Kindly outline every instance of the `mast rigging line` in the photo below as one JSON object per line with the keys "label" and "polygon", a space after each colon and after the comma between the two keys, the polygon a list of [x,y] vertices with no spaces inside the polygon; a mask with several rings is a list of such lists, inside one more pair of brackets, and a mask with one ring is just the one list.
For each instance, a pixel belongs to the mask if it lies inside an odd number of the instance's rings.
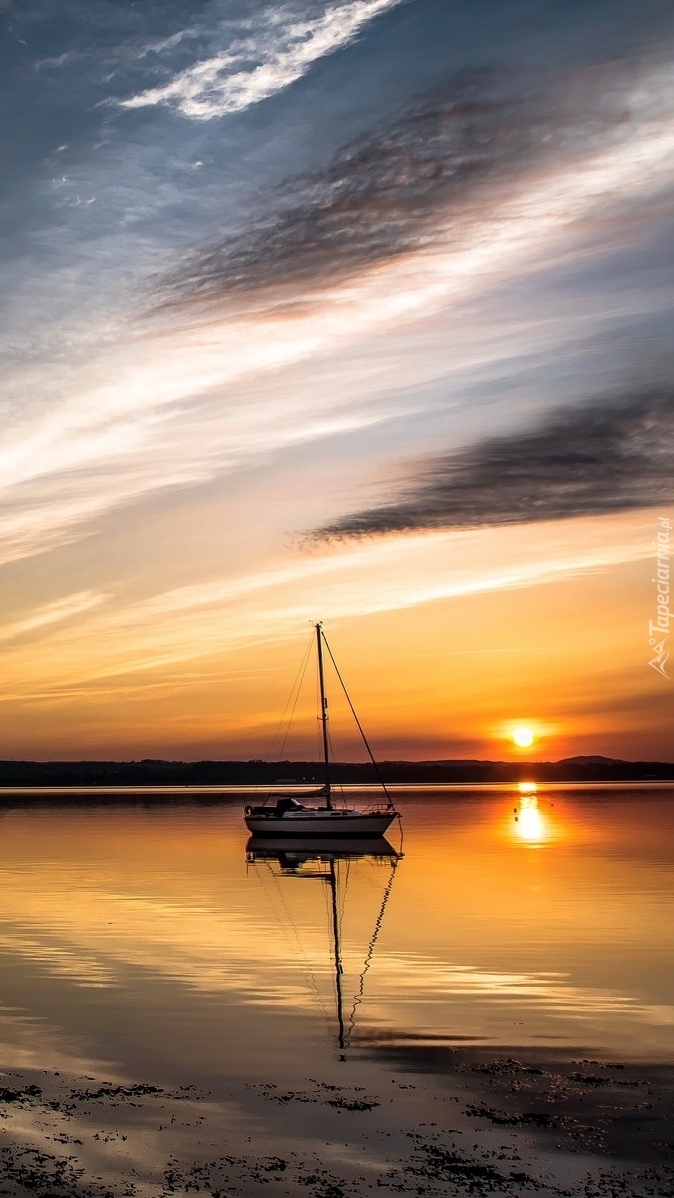
{"label": "mast rigging line", "polygon": [[325,777],[326,804],[328,809],[332,809],[331,788],[331,778],[328,733],[328,705],[325,693],[323,657],[322,650],[323,632],[321,622],[315,626],[317,646],[318,670],[320,693],[320,714],[324,760]]}
{"label": "mast rigging line", "polygon": [[[313,633],[299,667],[290,693],[266,758],[271,761],[274,746],[285,723],[285,731],[278,755],[277,761],[280,761],[287,742],[309,660],[313,641]],[[287,716],[288,708],[292,705],[289,716]]]}
{"label": "mast rigging line", "polygon": [[263,873],[256,871],[257,875],[260,880],[262,889],[266,896],[275,893],[284,911],[293,934],[292,938],[288,936],[285,927],[285,921],[280,918],[272,898],[270,904],[287,943],[292,944],[294,939],[294,946],[300,959],[300,964],[314,994],[318,1006],[324,1019],[326,1027],[330,1028],[331,1020],[319,989],[313,969],[308,956],[302,944],[297,927],[279,884],[279,880],[270,863],[266,862],[267,872],[272,881],[272,887],[271,892],[265,885]]}
{"label": "mast rigging line", "polygon": [[376,921],[373,933],[368,946],[363,969],[360,975],[358,992],[354,997],[352,1009],[347,1022],[346,1039],[348,1045],[350,1035],[354,1032],[357,1008],[364,999],[365,979],[372,963],[375,948],[381,929],[386,908],[392,888],[400,857],[396,857],[392,863],[391,871]]}
{"label": "mast rigging line", "polygon": [[354,707],[324,632],[321,625],[316,625],[319,632],[319,645],[321,637],[326,647],[336,674],[346,698],[350,709],[375,771],[376,777],[386,796],[388,806],[394,809],[394,804],[381,775],[378,765]]}

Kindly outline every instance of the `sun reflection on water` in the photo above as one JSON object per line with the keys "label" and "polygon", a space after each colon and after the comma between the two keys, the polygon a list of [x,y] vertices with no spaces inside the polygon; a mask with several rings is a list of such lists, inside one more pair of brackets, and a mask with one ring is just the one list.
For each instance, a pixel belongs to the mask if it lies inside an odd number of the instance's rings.
{"label": "sun reflection on water", "polygon": [[518,838],[529,844],[539,844],[549,838],[546,828],[544,819],[538,805],[538,798],[534,796],[523,796],[520,802],[519,811],[516,817],[516,829]]}
{"label": "sun reflection on water", "polygon": [[538,788],[536,783],[532,781],[523,781],[518,784],[518,790],[521,795],[529,795],[536,794]]}
{"label": "sun reflection on water", "polygon": [[537,792],[538,788],[536,782],[522,781],[518,786],[520,798],[518,806],[514,808],[514,839],[531,847],[538,847],[552,840],[555,836],[555,830],[548,812],[543,810]]}

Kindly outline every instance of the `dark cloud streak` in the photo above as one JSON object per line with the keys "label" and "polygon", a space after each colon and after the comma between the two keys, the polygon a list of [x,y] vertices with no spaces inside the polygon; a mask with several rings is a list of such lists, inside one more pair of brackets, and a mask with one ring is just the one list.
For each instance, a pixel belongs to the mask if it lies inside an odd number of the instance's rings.
{"label": "dark cloud streak", "polygon": [[169,304],[194,299],[221,300],[269,288],[288,287],[292,290],[338,281],[373,265],[405,255],[437,241],[440,223],[443,236],[460,245],[470,224],[478,225],[486,211],[493,211],[528,169],[550,167],[607,134],[625,119],[624,95],[629,69],[622,63],[578,69],[570,76],[465,68],[381,127],[342,148],[324,171],[292,178],[265,200],[262,213],[216,245],[193,252],[173,275],[160,284],[160,297]]}
{"label": "dark cloud streak", "polygon": [[532,430],[485,440],[463,451],[430,458],[399,496],[387,503],[357,512],[314,532],[313,539],[342,539],[414,530],[467,529],[610,514],[671,503],[674,499],[674,385],[658,384],[554,413]]}

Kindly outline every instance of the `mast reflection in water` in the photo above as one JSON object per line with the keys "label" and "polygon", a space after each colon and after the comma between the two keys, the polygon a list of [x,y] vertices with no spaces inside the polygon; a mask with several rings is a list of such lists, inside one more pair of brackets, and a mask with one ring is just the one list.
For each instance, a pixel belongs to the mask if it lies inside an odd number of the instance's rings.
{"label": "mast reflection in water", "polygon": [[[397,868],[402,856],[384,837],[374,840],[370,837],[355,841],[353,837],[327,840],[323,837],[313,843],[305,837],[291,842],[286,836],[276,841],[268,837],[251,837],[246,847],[247,864],[266,866],[279,876],[316,881],[325,885],[329,894],[329,931],[334,971],[334,983],[337,1025],[337,1042],[341,1055],[346,1049],[355,1026],[357,1010],[364,997],[366,976],[370,969]],[[346,890],[340,872],[340,866],[365,858],[390,863],[390,870],[383,891],[381,903],[363,959],[356,990],[349,1015],[345,1015],[344,970],[342,952],[342,917]]]}

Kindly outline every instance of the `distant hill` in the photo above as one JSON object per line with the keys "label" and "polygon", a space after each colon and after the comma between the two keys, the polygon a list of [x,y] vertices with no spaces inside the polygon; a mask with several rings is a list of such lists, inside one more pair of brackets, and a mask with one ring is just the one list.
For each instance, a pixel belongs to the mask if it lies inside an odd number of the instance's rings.
{"label": "distant hill", "polygon": [[616,759],[599,755],[582,755],[562,759],[557,763],[558,765],[577,764],[581,765],[586,764],[630,764],[621,759]]}
{"label": "distant hill", "polygon": [[[314,761],[285,761],[270,763],[258,760],[200,761],[192,762],[144,759],[139,761],[0,761],[0,787],[60,787],[73,788],[103,786],[159,787],[166,786],[206,787],[224,785],[261,785],[287,783],[321,783],[324,777],[322,764]],[[392,784],[495,784],[520,781],[561,782],[674,781],[674,762],[627,761],[594,755],[572,757],[555,762],[510,762],[469,759],[429,761],[382,761],[379,768],[384,780]],[[348,784],[375,782],[377,777],[370,763],[340,762],[332,766],[335,780]]]}

